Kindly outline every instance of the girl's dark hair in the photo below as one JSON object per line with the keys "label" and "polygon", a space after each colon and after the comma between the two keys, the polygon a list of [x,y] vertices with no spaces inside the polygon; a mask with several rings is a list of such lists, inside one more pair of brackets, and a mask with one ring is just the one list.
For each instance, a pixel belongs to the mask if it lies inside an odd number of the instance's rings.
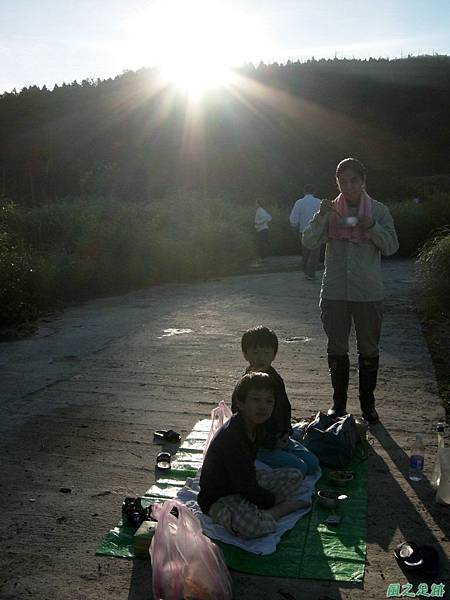
{"label": "girl's dark hair", "polygon": [[276,354],[278,347],[278,339],[275,332],[264,326],[259,326],[247,330],[243,335],[241,341],[241,347],[244,354],[251,348],[260,347],[269,347],[273,349]]}
{"label": "girl's dark hair", "polygon": [[366,169],[364,165],[359,160],[350,157],[343,160],[337,165],[336,172],[336,179],[345,171],[350,170],[354,172],[360,176],[364,181],[366,178]]}
{"label": "girl's dark hair", "polygon": [[238,401],[244,403],[251,389],[264,389],[271,390],[275,397],[275,383],[273,379],[269,374],[262,372],[252,372],[243,376],[236,387],[236,394]]}

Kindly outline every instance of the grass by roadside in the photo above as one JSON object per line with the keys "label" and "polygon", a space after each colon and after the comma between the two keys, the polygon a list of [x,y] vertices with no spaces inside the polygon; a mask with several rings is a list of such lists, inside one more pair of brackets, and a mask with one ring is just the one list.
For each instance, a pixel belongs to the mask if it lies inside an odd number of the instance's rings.
{"label": "grass by roadside", "polygon": [[[256,255],[253,221],[255,207],[219,198],[200,198],[193,194],[180,194],[168,199],[138,204],[125,204],[112,199],[100,198],[66,199],[46,206],[30,208],[20,207],[7,199],[0,197],[0,327],[27,332],[34,329],[33,323],[44,315],[68,305],[103,296],[120,294],[157,283],[201,280],[242,271]],[[416,256],[417,250],[441,225],[450,222],[450,194],[436,193],[426,197],[420,205],[409,201],[390,203],[400,242],[399,256]],[[427,301],[426,313],[432,311],[450,296],[450,259],[450,236],[442,236],[437,243],[426,244],[419,261],[423,263],[421,278]],[[289,207],[268,199],[264,203],[273,217],[270,228],[271,254],[280,256],[296,254],[299,239],[288,225]],[[443,267],[449,274],[448,280],[441,276]]]}

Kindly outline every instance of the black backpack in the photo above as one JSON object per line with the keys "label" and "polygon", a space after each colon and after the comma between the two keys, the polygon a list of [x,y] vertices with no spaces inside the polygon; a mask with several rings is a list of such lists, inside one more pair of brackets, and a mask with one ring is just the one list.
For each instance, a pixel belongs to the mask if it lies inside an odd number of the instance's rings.
{"label": "black backpack", "polygon": [[300,441],[304,446],[318,457],[320,463],[326,466],[335,467],[347,467],[351,461],[360,438],[357,432],[354,419],[352,415],[348,414],[336,420],[325,414],[319,411],[315,417],[303,431],[303,436]]}

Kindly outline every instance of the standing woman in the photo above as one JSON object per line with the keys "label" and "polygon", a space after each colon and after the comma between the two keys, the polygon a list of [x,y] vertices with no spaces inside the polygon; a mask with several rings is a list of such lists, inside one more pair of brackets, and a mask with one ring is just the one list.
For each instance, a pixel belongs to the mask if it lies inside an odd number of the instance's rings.
{"label": "standing woman", "polygon": [[347,395],[349,379],[349,336],[353,319],[356,334],[359,370],[359,399],[363,417],[372,425],[380,421],[375,406],[374,391],[376,387],[379,362],[379,343],[382,320],[383,285],[381,271],[381,255],[388,256],[398,251],[398,241],[392,217],[387,207],[369,196],[365,190],[366,178],[365,168],[361,162],[353,158],[347,158],[339,163],[336,170],[336,180],[340,193],[333,201],[326,199],[321,201],[320,209],[303,233],[303,242],[307,248],[313,249],[326,242],[325,269],[322,282],[320,304],[323,327],[328,338],[327,353],[333,391],[333,405],[327,413],[335,418],[346,413]]}

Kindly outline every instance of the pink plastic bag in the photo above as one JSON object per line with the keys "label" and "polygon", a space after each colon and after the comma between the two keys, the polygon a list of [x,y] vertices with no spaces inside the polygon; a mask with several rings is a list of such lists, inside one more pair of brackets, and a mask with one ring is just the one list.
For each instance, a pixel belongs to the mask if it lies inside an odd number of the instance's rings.
{"label": "pink plastic bag", "polygon": [[[202,533],[200,521],[184,504],[175,499],[166,501],[163,505],[154,505],[152,513],[158,522],[149,550],[151,559],[153,592],[154,600],[232,600],[231,578],[220,549]],[[178,511],[178,517],[174,516],[170,511],[175,507]]]}
{"label": "pink plastic bag", "polygon": [[212,422],[210,430],[203,450],[203,455],[205,456],[210,443],[215,434],[222,426],[232,415],[230,408],[226,405],[224,401],[220,401],[217,406],[211,412],[211,416]]}

